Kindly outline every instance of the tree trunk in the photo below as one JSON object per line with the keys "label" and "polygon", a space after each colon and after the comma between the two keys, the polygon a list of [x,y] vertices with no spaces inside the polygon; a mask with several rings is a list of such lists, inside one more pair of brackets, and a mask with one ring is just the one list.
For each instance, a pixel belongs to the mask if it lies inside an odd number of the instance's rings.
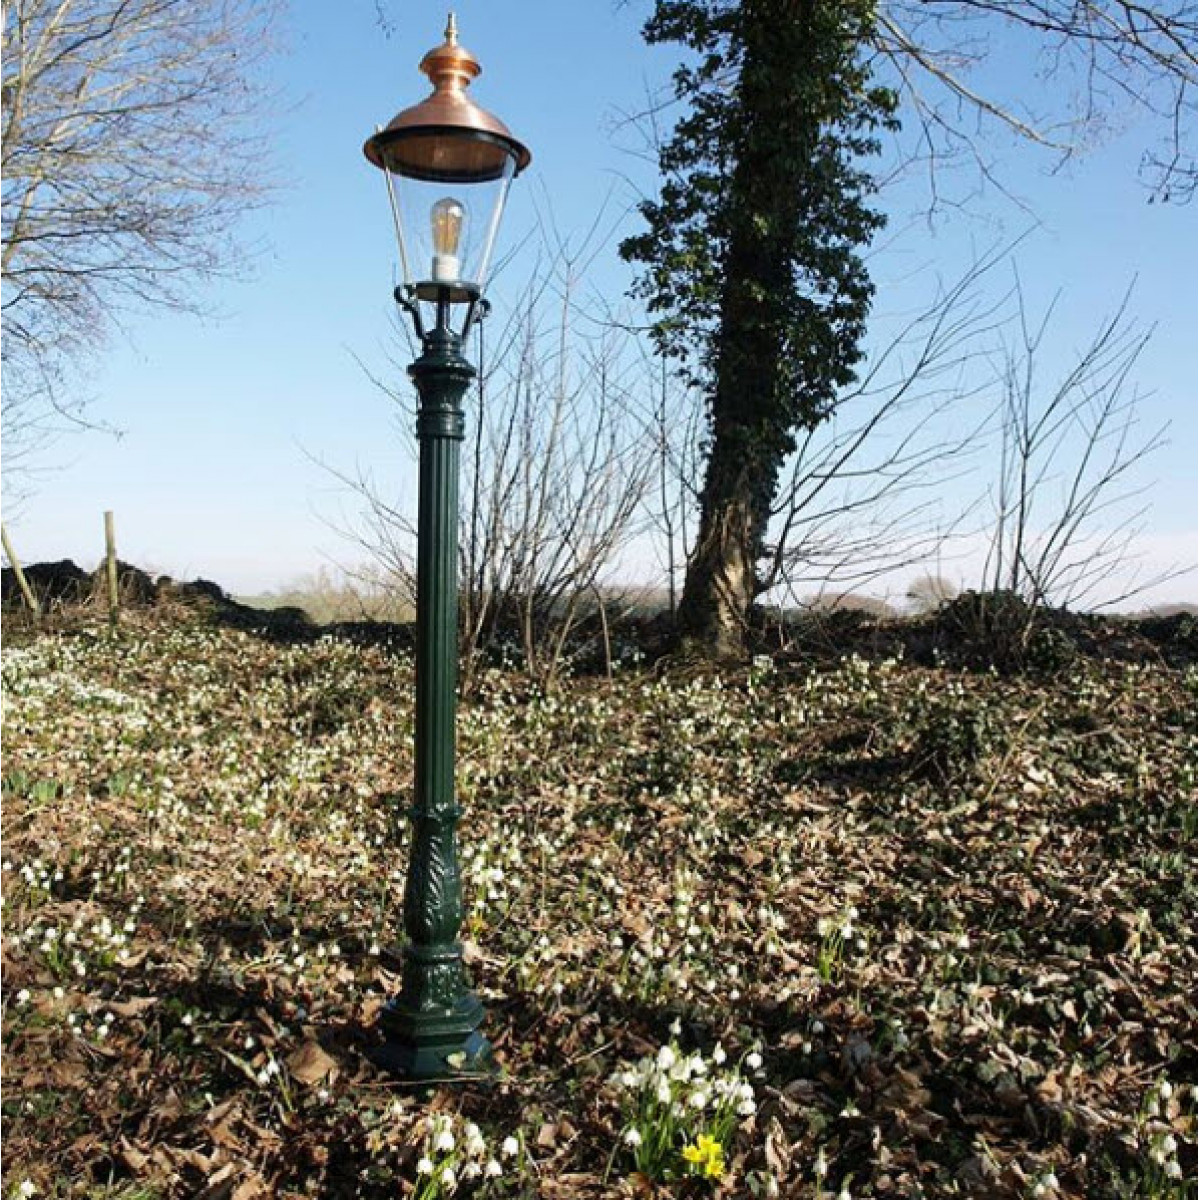
{"label": "tree trunk", "polygon": [[[733,169],[728,209],[730,229],[725,255],[711,422],[712,439],[700,505],[700,522],[695,548],[689,561],[678,616],[678,629],[685,641],[719,658],[745,654],[752,606],[759,592],[757,571],[781,469],[794,442],[781,416],[780,368],[786,345],[788,320],[787,299],[793,289],[792,266],[803,184],[788,172],[779,170],[776,141],[777,109],[788,101],[770,82],[779,75],[761,69],[778,53],[775,14],[778,4],[755,5],[739,79],[740,107],[745,116],[745,130]],[[802,20],[809,7],[802,3],[790,21]]]}
{"label": "tree trunk", "polygon": [[747,625],[756,590],[755,560],[751,548],[750,528],[753,522],[746,497],[734,486],[720,503],[706,505],[702,511],[700,528],[695,548],[689,563],[678,615],[679,628],[685,639],[718,658],[738,657],[745,652]]}

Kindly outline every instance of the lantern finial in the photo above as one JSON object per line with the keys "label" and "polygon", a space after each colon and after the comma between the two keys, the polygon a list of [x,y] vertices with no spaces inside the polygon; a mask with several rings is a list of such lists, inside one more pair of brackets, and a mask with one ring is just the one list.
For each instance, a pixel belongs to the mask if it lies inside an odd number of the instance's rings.
{"label": "lantern finial", "polygon": [[428,52],[421,61],[419,69],[431,80],[437,91],[460,91],[481,73],[481,66],[473,54],[459,43],[456,17],[452,11],[448,17],[443,43]]}

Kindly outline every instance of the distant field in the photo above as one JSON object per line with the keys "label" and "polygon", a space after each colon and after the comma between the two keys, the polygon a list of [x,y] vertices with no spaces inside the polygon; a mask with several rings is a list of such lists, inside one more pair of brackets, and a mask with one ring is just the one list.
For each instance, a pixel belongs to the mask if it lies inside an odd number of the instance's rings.
{"label": "distant field", "polygon": [[854,657],[711,673],[695,668],[570,680],[549,694],[515,674],[485,670],[462,712],[459,742],[467,953],[504,1073],[499,1083],[417,1095],[382,1079],[363,1057],[380,1004],[395,990],[412,768],[412,662],[404,655],[325,638],[294,646],[154,614],[128,614],[116,643],[94,617],[4,638],[4,1195],[152,1198],[379,1197],[460,1195],[584,1197],[1194,1197],[1196,1170],[1196,668],[1077,659],[1065,673],[1006,678]]}
{"label": "distant field", "polygon": [[381,594],[363,594],[349,589],[328,591],[308,589],[299,589],[235,596],[236,602],[255,608],[271,610],[287,607],[300,608],[314,621],[321,625],[338,622],[371,620],[403,623],[415,619],[415,609],[405,600]]}

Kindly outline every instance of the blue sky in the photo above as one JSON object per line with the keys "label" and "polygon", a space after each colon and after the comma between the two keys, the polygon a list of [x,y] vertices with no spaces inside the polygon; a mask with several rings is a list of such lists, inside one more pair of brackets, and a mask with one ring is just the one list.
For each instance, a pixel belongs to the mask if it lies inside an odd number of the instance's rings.
{"label": "blue sky", "polygon": [[[27,561],[68,557],[90,566],[102,546],[102,511],[114,509],[122,557],[180,577],[206,576],[237,592],[276,587],[325,563],[353,563],[361,556],[334,528],[353,518],[354,503],[314,459],[351,471],[362,467],[408,496],[413,468],[392,406],[362,370],[387,371],[396,346],[389,313],[394,246],[380,175],[362,158],[361,143],[374,127],[425,93],[415,62],[441,38],[445,6],[414,2],[390,5],[391,36],[384,35],[371,0],[296,0],[284,18],[283,49],[272,66],[281,99],[265,148],[280,186],[273,203],[245,220],[245,242],[254,248],[244,279],[207,288],[211,319],[167,314],[132,317],[90,374],[94,414],[123,432],[68,436],[51,453],[55,469],[21,511],[5,515],[19,551]],[[1149,426],[1171,421],[1171,444],[1153,463],[1152,557],[1193,560],[1196,524],[1196,221],[1194,208],[1147,204],[1135,172],[1146,130],[1135,126],[1056,175],[1046,171],[1050,159],[1001,138],[990,145],[1007,183],[1036,217],[994,194],[930,223],[922,219],[924,186],[915,178],[888,191],[889,240],[873,260],[881,314],[917,304],[934,275],[955,276],[974,251],[1028,232],[1015,257],[1033,303],[1064,293],[1055,336],[1066,356],[1116,304],[1135,275],[1138,318],[1158,329],[1139,371]],[[638,31],[649,4],[590,0],[503,5],[466,0],[457,7],[462,40],[484,63],[474,91],[534,149],[534,166],[517,181],[500,241],[510,246],[549,208],[562,229],[587,228],[607,195],[614,219],[655,182],[654,168],[633,155],[618,122],[669,76],[676,51],[643,46]],[[629,282],[613,241],[597,259],[591,282],[616,299]],[[1000,41],[991,60],[1001,74],[1017,49]],[[1170,595],[1195,599],[1194,577],[1168,587]]]}

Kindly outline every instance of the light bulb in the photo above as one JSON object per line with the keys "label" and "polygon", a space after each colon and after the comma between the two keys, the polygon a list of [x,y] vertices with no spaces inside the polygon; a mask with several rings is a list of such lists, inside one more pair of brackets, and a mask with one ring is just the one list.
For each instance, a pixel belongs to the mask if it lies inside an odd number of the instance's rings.
{"label": "light bulb", "polygon": [[459,280],[460,264],[458,254],[462,231],[466,218],[466,210],[460,202],[451,197],[444,197],[436,202],[431,208],[431,229],[434,252],[432,267],[432,279],[437,282],[451,282]]}

